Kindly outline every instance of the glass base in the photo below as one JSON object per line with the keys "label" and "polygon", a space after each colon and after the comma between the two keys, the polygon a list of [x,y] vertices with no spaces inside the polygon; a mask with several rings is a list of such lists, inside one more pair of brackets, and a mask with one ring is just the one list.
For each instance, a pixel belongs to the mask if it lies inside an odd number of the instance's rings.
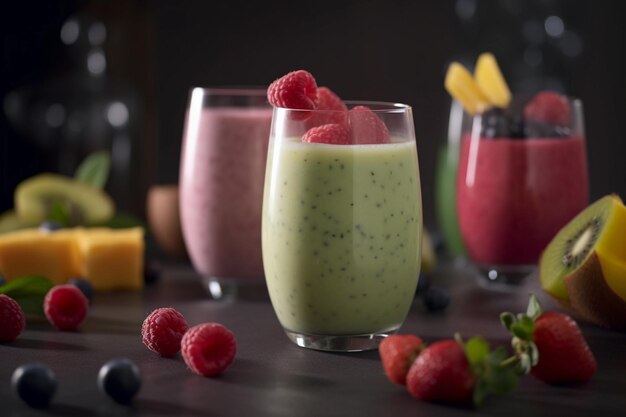
{"label": "glass base", "polygon": [[352,335],[319,335],[302,333],[285,330],[285,332],[291,341],[297,345],[305,348],[323,351],[338,352],[356,352],[372,350],[376,350],[383,339],[390,335],[394,334],[396,330],[385,332],[364,334]]}
{"label": "glass base", "polygon": [[241,300],[242,299],[254,301],[269,300],[269,296],[264,278],[241,279],[227,278],[212,276],[201,276],[202,282],[204,287],[214,300],[229,301]]}
{"label": "glass base", "polygon": [[529,275],[533,272],[536,267],[535,265],[517,265],[513,266],[505,265],[490,265],[478,264],[476,266],[479,272],[479,284],[484,287],[491,289],[496,289],[510,290],[521,285]]}

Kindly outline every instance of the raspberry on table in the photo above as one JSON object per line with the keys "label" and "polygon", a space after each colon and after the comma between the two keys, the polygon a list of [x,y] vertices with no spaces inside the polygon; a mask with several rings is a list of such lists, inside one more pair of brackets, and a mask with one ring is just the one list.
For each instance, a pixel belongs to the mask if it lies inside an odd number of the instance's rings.
{"label": "raspberry on table", "polygon": [[203,323],[195,326],[189,329],[184,335],[181,343],[182,347],[182,355],[185,362],[192,371],[200,375],[208,377],[216,376],[220,374],[233,362],[236,352],[236,339],[232,332],[223,325],[216,323]]}
{"label": "raspberry on table", "polygon": [[0,342],[9,342],[14,340],[21,334],[25,327],[25,315],[21,307],[16,301],[4,294],[0,294]]}
{"label": "raspberry on table", "polygon": [[311,128],[303,135],[302,140],[303,142],[314,143],[339,144],[350,144],[350,138],[348,128],[343,124],[332,123],[334,124],[327,124]]}
{"label": "raspberry on table", "polygon": [[359,144],[380,144],[389,142],[389,133],[387,128],[383,121],[367,106],[356,106],[349,111],[348,114],[352,139],[352,143]]}
{"label": "raspberry on table", "polygon": [[150,313],[143,323],[141,331],[143,343],[151,350],[159,354],[164,357],[172,357],[176,355],[181,347],[181,340],[188,328],[187,322],[182,314],[173,308],[168,307],[166,308],[159,308]]}
{"label": "raspberry on table", "polygon": [[55,286],[49,290],[44,299],[44,313],[50,323],[60,330],[69,331],[76,330],[86,319],[89,307],[89,301],[79,288],[71,284],[64,284]]}
{"label": "raspberry on table", "polygon": [[[267,97],[270,104],[276,107],[295,109],[312,110],[316,108],[317,102],[317,86],[314,77],[308,72],[304,70],[297,70],[289,73],[271,83],[267,91]],[[303,112],[295,118],[305,119],[310,116],[310,112]]]}

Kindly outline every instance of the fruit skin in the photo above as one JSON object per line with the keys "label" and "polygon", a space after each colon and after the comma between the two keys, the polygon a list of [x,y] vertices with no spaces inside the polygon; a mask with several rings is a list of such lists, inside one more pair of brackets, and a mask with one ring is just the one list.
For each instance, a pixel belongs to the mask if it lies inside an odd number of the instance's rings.
{"label": "fruit skin", "polygon": [[151,350],[159,354],[164,357],[173,357],[180,351],[183,334],[188,330],[188,326],[183,315],[172,307],[166,308],[159,308],[150,313],[143,322],[141,331],[143,343]]}
{"label": "fruit skin", "polygon": [[531,373],[536,378],[548,383],[556,384],[563,383],[583,383],[592,378],[596,371],[597,367],[596,361],[577,324],[572,318],[562,313],[550,311],[542,314],[536,319],[533,338],[539,352],[539,362],[532,368]]}
{"label": "fruit skin", "polygon": [[439,401],[449,403],[469,403],[472,399],[476,382],[476,377],[471,370],[463,348],[457,341],[449,339],[436,342],[425,348],[417,358],[411,367],[406,379],[407,387],[411,395],[418,399],[430,401]]}
{"label": "fruit skin", "polygon": [[32,363],[20,366],[12,373],[11,383],[14,391],[25,403],[34,408],[45,408],[51,401],[56,391],[58,383],[56,376],[47,366],[39,363]]}
{"label": "fruit skin", "polygon": [[22,221],[14,210],[8,210],[0,214],[0,234],[22,229],[33,226],[32,224],[26,223]]}
{"label": "fruit skin", "polygon": [[39,224],[47,219],[51,205],[45,200],[56,199],[67,209],[70,223],[74,225],[93,224],[106,221],[115,213],[114,204],[110,197],[100,189],[61,175],[45,173],[31,177],[21,182],[15,190],[15,208],[20,221],[29,224]]}
{"label": "fruit skin", "polygon": [[126,358],[114,358],[107,362],[100,368],[97,379],[97,384],[100,390],[118,403],[126,405],[130,403],[141,387],[141,377],[140,370],[134,362]]}
{"label": "fruit skin", "polygon": [[466,112],[471,115],[481,112],[490,107],[489,100],[467,69],[457,62],[453,62],[448,68],[444,82],[445,88],[452,97],[462,104]]}
{"label": "fruit skin", "polygon": [[327,124],[311,128],[303,135],[302,140],[303,142],[312,143],[341,144],[350,144],[350,138],[347,126],[343,124],[338,124]]}
{"label": "fruit skin", "polygon": [[571,112],[569,103],[566,97],[558,93],[551,91],[542,91],[537,94],[528,102],[524,108],[524,116],[526,120],[530,120],[547,123],[559,126],[570,126]]}
{"label": "fruit skin", "polygon": [[231,365],[234,360],[236,353],[236,339],[232,332],[223,325],[216,323],[203,323],[190,328],[183,337],[181,342],[183,359],[187,365],[193,372],[206,377],[212,377],[220,374]]}
{"label": "fruit skin", "polygon": [[89,302],[87,298],[76,286],[69,284],[64,284],[55,286],[49,290],[44,299],[44,313],[50,323],[60,330],[65,331],[75,331],[86,319],[89,307]]}
{"label": "fruit skin", "polygon": [[10,342],[14,340],[23,332],[26,323],[25,319],[25,315],[21,307],[16,301],[4,294],[0,294],[0,342]]}
{"label": "fruit skin", "polygon": [[429,312],[439,312],[443,311],[447,308],[450,303],[450,295],[449,291],[445,288],[440,286],[432,285],[424,292],[423,297],[423,303],[426,308]]}
{"label": "fruit skin", "polygon": [[410,334],[398,334],[389,336],[382,341],[379,346],[379,353],[385,374],[391,382],[402,385],[406,385],[406,376],[414,360],[420,353],[424,346],[422,339],[417,336]]}
{"label": "fruit skin", "polygon": [[356,106],[348,112],[349,123],[350,125],[351,142],[357,144],[381,144],[389,142],[389,133],[385,124],[371,109],[366,106]]}
{"label": "fruit skin", "polygon": [[[304,70],[298,70],[289,73],[271,83],[267,91],[268,102],[273,106],[290,109],[295,109],[312,110],[316,108],[317,102],[317,85],[314,77],[308,72]],[[302,120],[307,118],[311,115],[308,111],[299,113],[293,112],[294,118]]]}
{"label": "fruit skin", "polygon": [[310,119],[306,121],[307,127],[310,128],[326,124],[336,123],[341,124],[347,124],[348,120],[348,110],[346,106],[340,98],[333,91],[326,87],[319,87],[317,90],[317,102],[316,111]]}

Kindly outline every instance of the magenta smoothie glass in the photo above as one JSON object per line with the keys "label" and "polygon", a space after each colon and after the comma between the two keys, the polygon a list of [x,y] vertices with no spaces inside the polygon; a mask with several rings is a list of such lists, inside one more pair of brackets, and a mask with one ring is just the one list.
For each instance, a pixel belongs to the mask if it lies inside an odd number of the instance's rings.
{"label": "magenta smoothie glass", "polygon": [[267,101],[265,88],[193,88],[190,93],[183,139],[180,174],[180,206],[183,235],[192,263],[212,296],[217,299],[233,295],[242,288],[265,287],[261,247],[261,218],[265,169],[272,111]]}
{"label": "magenta smoothie glass", "polygon": [[588,175],[582,105],[580,100],[563,97],[568,102],[561,112],[569,116],[559,123],[543,122],[508,116],[505,110],[494,108],[473,117],[468,130],[462,135],[457,183],[457,209],[460,231],[469,257],[488,283],[517,284],[535,268],[542,251],[561,228],[588,204]]}

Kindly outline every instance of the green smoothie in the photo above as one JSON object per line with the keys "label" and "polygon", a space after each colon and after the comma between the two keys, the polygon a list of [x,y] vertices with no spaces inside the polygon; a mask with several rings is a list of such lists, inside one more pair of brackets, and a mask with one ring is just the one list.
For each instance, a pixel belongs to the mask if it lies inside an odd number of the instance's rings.
{"label": "green smoothie", "polygon": [[405,318],[414,296],[419,272],[422,217],[421,195],[416,146],[413,141],[378,145],[337,145],[304,143],[290,140],[274,140],[270,143],[262,220],[263,258],[267,284],[275,311],[284,328],[293,332],[322,335],[351,335],[395,331]]}

